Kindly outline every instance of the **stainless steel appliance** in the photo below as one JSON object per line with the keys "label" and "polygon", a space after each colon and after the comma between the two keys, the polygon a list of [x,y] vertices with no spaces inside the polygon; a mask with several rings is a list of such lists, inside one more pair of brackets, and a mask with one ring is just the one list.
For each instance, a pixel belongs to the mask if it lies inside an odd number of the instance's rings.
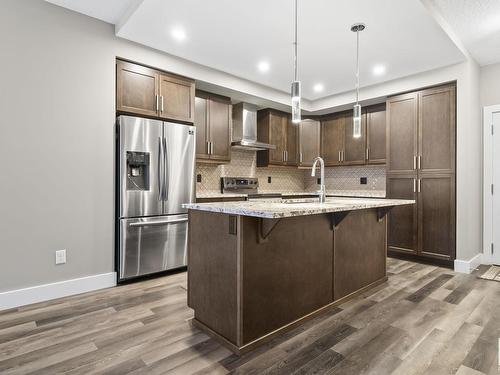
{"label": "stainless steel appliance", "polygon": [[281,201],[282,194],[278,193],[258,193],[258,189],[259,185],[257,178],[233,177],[221,177],[221,193],[230,193],[247,194],[247,200],[249,201],[261,199]]}
{"label": "stainless steel appliance", "polygon": [[119,116],[117,122],[118,144],[117,148],[118,228],[118,240],[117,265],[120,281],[135,277],[186,266],[188,218],[187,210],[182,207],[182,203],[190,203],[194,201],[195,193],[194,177],[195,171],[195,127],[187,125],[127,116]]}
{"label": "stainless steel appliance", "polygon": [[257,141],[257,106],[244,102],[232,106],[232,111],[232,147],[241,149],[252,150],[275,150],[277,146]]}

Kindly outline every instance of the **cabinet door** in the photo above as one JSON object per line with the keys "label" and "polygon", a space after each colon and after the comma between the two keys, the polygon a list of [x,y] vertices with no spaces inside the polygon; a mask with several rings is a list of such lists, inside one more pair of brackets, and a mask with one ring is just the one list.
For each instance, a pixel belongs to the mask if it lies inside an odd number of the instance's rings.
{"label": "cabinet door", "polygon": [[417,141],[417,105],[418,93],[411,93],[388,99],[387,104],[387,169],[389,173],[394,172],[415,173],[416,169]]}
{"label": "cabinet door", "polygon": [[321,125],[321,154],[327,166],[341,165],[341,154],[344,149],[345,119],[345,115],[337,115],[336,117],[322,122]]}
{"label": "cabinet door", "polygon": [[424,172],[453,173],[455,170],[455,86],[446,86],[437,88],[425,90],[419,93],[419,143],[418,152],[419,158],[418,167],[419,171]]}
{"label": "cabinet door", "polygon": [[[388,218],[388,250],[403,253],[417,254],[417,204],[412,205],[396,206],[389,211]],[[387,176],[387,197],[393,199],[416,199],[416,194],[417,182],[415,178],[403,176]]]}
{"label": "cabinet door", "polygon": [[269,155],[269,163],[271,164],[284,165],[284,153],[286,145],[286,128],[287,124],[286,120],[283,116],[272,113],[269,113],[269,143],[276,146],[276,150],[270,150]]}
{"label": "cabinet door", "polygon": [[334,299],[335,301],[373,283],[384,278],[386,274],[386,248],[385,244],[386,228],[386,219],[378,220],[376,208],[368,210],[357,210],[350,212],[334,229],[334,250],[333,271]]}
{"label": "cabinet door", "polygon": [[194,124],[196,128],[196,159],[209,159],[208,146],[209,133],[208,124],[208,99],[201,97],[195,97],[195,117]]}
{"label": "cabinet door", "polygon": [[158,91],[159,73],[155,70],[138,65],[122,61],[117,61],[117,74],[116,111],[149,116],[158,116],[158,99],[157,95]]}
{"label": "cabinet door", "polygon": [[367,148],[367,159],[368,164],[384,164],[386,161],[386,114],[385,105],[371,108],[367,108],[366,114]]}
{"label": "cabinet door", "polygon": [[230,160],[230,146],[231,122],[232,122],[231,107],[230,103],[220,101],[210,98],[208,102],[209,108],[208,107],[209,130],[209,139],[212,144],[212,152],[209,159],[222,160]]}
{"label": "cabinet door", "polygon": [[286,121],[287,130],[286,131],[286,164],[294,166],[294,165],[298,165],[298,124],[294,124],[291,120],[291,118],[287,118]]}
{"label": "cabinet door", "polygon": [[366,115],[363,113],[362,115],[361,130],[361,136],[358,138],[353,137],[353,116],[351,112],[345,116],[345,135],[344,145],[343,164],[350,165],[361,165],[365,164],[366,148]]}
{"label": "cabinet door", "polygon": [[320,155],[320,130],[321,126],[319,121],[309,120],[302,120],[298,127],[299,133],[299,165],[304,167],[308,167],[312,166],[312,162],[314,158]]}
{"label": "cabinet door", "polygon": [[163,73],[160,75],[159,92],[161,98],[160,113],[160,117],[171,120],[174,120],[186,122],[193,122],[195,109],[194,108],[195,86],[193,81]]}
{"label": "cabinet door", "polygon": [[419,251],[422,256],[451,260],[455,259],[455,178],[454,174],[434,174],[420,178],[419,182],[418,205]]}

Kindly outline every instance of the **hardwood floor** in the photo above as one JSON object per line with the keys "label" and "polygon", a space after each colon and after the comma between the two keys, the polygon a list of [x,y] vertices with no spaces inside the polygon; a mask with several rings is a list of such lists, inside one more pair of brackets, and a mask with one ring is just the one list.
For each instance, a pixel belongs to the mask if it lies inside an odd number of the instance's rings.
{"label": "hardwood floor", "polygon": [[213,374],[405,374],[498,374],[498,342],[500,335],[500,283],[478,279],[475,275],[457,274],[447,269],[393,259],[388,259],[390,277],[388,282],[295,329],[254,352],[239,358],[188,323],[193,313],[186,305],[186,273],[180,274],[0,312],[0,370],[1,374]]}

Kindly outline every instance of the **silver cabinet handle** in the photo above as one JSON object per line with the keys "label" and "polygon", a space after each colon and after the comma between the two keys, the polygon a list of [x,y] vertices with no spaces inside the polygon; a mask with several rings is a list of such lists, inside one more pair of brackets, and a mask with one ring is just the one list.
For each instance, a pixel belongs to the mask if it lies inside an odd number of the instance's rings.
{"label": "silver cabinet handle", "polygon": [[163,157],[164,152],[163,147],[163,142],[161,137],[159,137],[158,140],[159,149],[158,168],[157,179],[158,177],[158,188],[159,194],[158,199],[160,202],[163,198],[163,170],[164,172],[163,162],[164,158]]}
{"label": "silver cabinet handle", "polygon": [[421,167],[421,155],[419,155],[417,161],[418,161],[417,164],[417,169],[419,169],[420,171]]}
{"label": "silver cabinet handle", "polygon": [[339,151],[338,154],[338,160],[340,163],[341,159],[341,151]]}
{"label": "silver cabinet handle", "polygon": [[145,222],[140,222],[130,223],[129,225],[130,227],[149,226],[161,225],[178,223],[185,222],[189,221],[188,220],[188,218],[182,218],[184,219],[167,220],[163,221]]}
{"label": "silver cabinet handle", "polygon": [[285,162],[288,162],[288,151],[285,151]]}
{"label": "silver cabinet handle", "polygon": [[164,148],[164,200],[167,201],[168,199],[169,181],[168,177],[169,175],[168,156],[168,151],[166,138],[163,138]]}
{"label": "silver cabinet handle", "polygon": [[160,110],[159,109],[159,95],[155,95],[156,99],[156,111]]}
{"label": "silver cabinet handle", "polygon": [[210,155],[210,142],[208,141],[206,141],[207,149],[207,155]]}
{"label": "silver cabinet handle", "polygon": [[417,156],[414,155],[413,160],[413,169],[416,170],[417,168]]}
{"label": "silver cabinet handle", "polygon": [[162,94],[161,96],[161,111],[163,114],[164,110],[164,98]]}
{"label": "silver cabinet handle", "polygon": [[418,179],[418,182],[417,187],[418,185],[417,192],[420,193],[421,191],[421,179]]}
{"label": "silver cabinet handle", "polygon": [[367,148],[366,151],[366,160],[369,160],[369,148]]}
{"label": "silver cabinet handle", "polygon": [[303,156],[302,152],[299,152],[299,162],[302,163],[303,161]]}
{"label": "silver cabinet handle", "polygon": [[416,193],[417,192],[416,187],[416,180],[414,177],[413,182],[413,192]]}
{"label": "silver cabinet handle", "polygon": [[215,154],[214,153],[214,144],[216,143],[212,142],[211,143],[211,155]]}

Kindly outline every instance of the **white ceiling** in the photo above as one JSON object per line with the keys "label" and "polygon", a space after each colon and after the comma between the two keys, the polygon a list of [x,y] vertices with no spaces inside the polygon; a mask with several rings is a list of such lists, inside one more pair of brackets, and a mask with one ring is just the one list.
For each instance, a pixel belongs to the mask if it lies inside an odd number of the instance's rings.
{"label": "white ceiling", "polygon": [[49,2],[95,18],[100,19],[108,23],[117,24],[127,11],[136,1],[132,0],[64,0],[46,0]]}
{"label": "white ceiling", "polygon": [[481,65],[486,65],[500,62],[500,0],[431,0],[431,3],[451,27],[474,58]]}
{"label": "white ceiling", "polygon": [[[288,93],[293,76],[293,0],[212,0],[208,1],[198,0],[111,0],[48,0],[48,1],[117,25],[116,35],[227,73],[283,91]],[[418,0],[299,0],[299,78],[302,82],[303,97],[312,100],[352,90],[354,86],[355,36],[349,29],[351,24],[361,21],[367,24],[366,30],[361,33],[361,65],[360,78],[362,87],[463,61],[464,56]],[[186,38],[181,42],[172,37],[172,29],[185,30]],[[270,65],[268,73],[260,73],[256,65],[265,59]],[[386,67],[386,73],[379,76],[373,75],[373,68],[380,64]],[[320,93],[313,92],[313,86],[318,83],[324,84],[324,91]]]}

